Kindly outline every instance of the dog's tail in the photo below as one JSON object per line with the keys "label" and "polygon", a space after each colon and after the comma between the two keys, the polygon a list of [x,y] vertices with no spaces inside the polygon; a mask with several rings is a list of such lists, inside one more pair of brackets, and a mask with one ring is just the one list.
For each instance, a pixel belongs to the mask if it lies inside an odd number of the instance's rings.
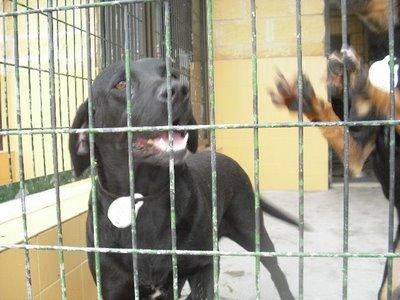
{"label": "dog's tail", "polygon": [[[269,203],[262,197],[261,196],[260,207],[262,210],[264,212],[280,220],[295,226],[298,227],[300,226],[299,221],[296,217],[292,216],[288,213],[283,211],[280,209]],[[305,228],[307,230],[309,229],[306,225]]]}

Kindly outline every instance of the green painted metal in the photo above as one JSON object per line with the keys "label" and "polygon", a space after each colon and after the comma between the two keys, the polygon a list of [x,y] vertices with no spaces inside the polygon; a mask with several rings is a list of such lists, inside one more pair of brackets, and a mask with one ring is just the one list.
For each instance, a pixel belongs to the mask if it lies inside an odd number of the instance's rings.
{"label": "green painted metal", "polygon": [[[300,253],[304,251],[304,132],[304,128],[300,127],[298,129],[298,180],[299,202],[298,215],[299,213],[299,243],[298,248]],[[296,24],[297,70],[297,78],[298,100],[299,105],[298,114],[298,122],[303,122],[303,75],[302,52],[302,34],[301,11],[301,0],[296,0]],[[304,258],[299,257],[299,284],[298,282],[299,287],[298,296],[299,300],[304,299]]]}
{"label": "green painted metal", "polygon": [[[171,126],[173,122],[172,109],[172,98],[171,81],[171,39],[170,2],[165,0],[164,5],[165,41],[166,57],[167,85],[167,99],[168,121],[168,125]],[[171,248],[174,252],[177,248],[176,228],[175,194],[175,178],[174,167],[173,144],[173,130],[168,130],[169,144],[169,178],[170,183],[169,187],[170,191],[170,208],[171,230]],[[177,255],[173,254],[172,257],[173,285],[173,298],[177,300],[179,296],[178,285]]]}
{"label": "green painted metal", "polygon": [[[259,181],[260,183],[259,174],[259,129],[254,126],[253,133],[253,146],[254,156],[253,160],[254,168],[254,185],[255,217],[255,251],[256,253],[260,251],[260,219],[263,215],[260,211],[260,190]],[[257,125],[259,121],[258,112],[258,81],[257,48],[257,30],[256,7],[256,0],[251,0],[251,27],[252,31],[251,35],[252,45],[252,82],[253,104],[253,124]],[[260,299],[260,256],[255,256],[255,269],[256,299]]]}
{"label": "green painted metal", "polygon": [[[48,24],[48,42],[49,64],[49,81],[50,103],[50,115],[52,128],[56,128],[56,108],[55,97],[54,56],[54,42],[53,25],[52,12],[48,12],[47,18]],[[63,246],[63,237],[61,216],[59,183],[58,164],[58,147],[57,136],[56,132],[51,134],[52,140],[53,161],[54,179],[54,185],[56,197],[57,232],[57,242],[59,246]],[[63,300],[67,299],[66,284],[65,273],[64,256],[63,249],[58,250],[59,262],[59,269],[61,293],[61,297]],[[52,6],[52,0],[47,1],[48,6]]]}
{"label": "green painted metal", "polygon": [[21,15],[31,14],[44,13],[55,11],[59,11],[72,10],[102,7],[119,6],[124,4],[139,3],[161,2],[165,0],[121,0],[119,1],[115,1],[93,2],[89,2],[85,4],[76,5],[62,6],[48,7],[41,9],[33,9],[22,11],[18,11],[16,10],[12,12],[0,13],[0,18],[5,17],[11,17]]}
{"label": "green painted metal", "polygon": [[[22,120],[21,115],[20,82],[19,63],[19,35],[18,20],[17,16],[13,16],[13,21],[14,55],[14,63],[15,97],[16,114],[18,129],[21,129]],[[24,242],[28,243],[27,221],[26,212],[26,198],[25,182],[23,148],[22,140],[22,136],[18,136],[18,151],[19,173],[20,183],[19,181],[20,191],[20,195],[22,211],[22,215],[24,238]],[[24,250],[25,269],[25,275],[27,291],[27,297],[29,300],[33,299],[32,288],[31,267],[28,248]],[[13,0],[12,5],[13,12],[17,10],[17,4],[16,0]]]}
{"label": "green painted metal", "polygon": [[324,122],[291,122],[267,122],[255,124],[251,123],[214,124],[208,125],[192,125],[162,126],[125,127],[99,128],[89,128],[73,129],[66,127],[53,129],[49,128],[37,129],[6,129],[0,130],[0,136],[13,135],[49,134],[54,133],[60,134],[63,133],[107,133],[135,132],[167,131],[170,130],[178,131],[197,130],[210,130],[217,129],[221,130],[228,129],[242,129],[265,128],[295,128],[300,127],[307,128],[330,127],[339,126],[343,127],[347,126],[351,127],[362,126],[368,126],[372,127],[387,126],[393,125],[394,126],[400,125],[400,119],[396,120],[386,120],[364,121],[346,121]]}
{"label": "green painted metal", "polygon": [[[394,246],[394,232],[395,224],[394,226],[395,190],[395,150],[396,138],[395,127],[391,125],[390,129],[389,152],[389,208],[388,223],[389,227],[388,234],[388,251],[391,252],[395,251]],[[394,32],[395,18],[394,14],[395,10],[393,0],[388,0],[388,6],[389,32],[388,31],[389,38],[389,53],[390,59],[389,63],[390,69],[390,119],[395,121],[396,117],[395,101],[394,74],[395,57],[394,48]],[[388,258],[387,281],[387,300],[393,300],[393,295],[392,289],[393,287],[393,259]]]}
{"label": "green painted metal", "polygon": [[400,252],[301,252],[265,252],[261,251],[257,253],[253,251],[218,251],[190,250],[165,250],[143,249],[122,248],[90,247],[57,246],[53,245],[14,244],[0,244],[0,249],[17,249],[40,250],[57,250],[62,249],[65,251],[79,251],[88,252],[111,253],[116,253],[129,254],[133,253],[155,255],[172,255],[174,254],[179,255],[212,256],[252,257],[258,256],[263,257],[286,257],[291,258],[306,257],[313,258],[311,257],[328,258],[364,258],[369,259],[373,258],[378,259],[387,258],[391,258],[395,259],[400,258]]}
{"label": "green painted metal", "polygon": [[[210,121],[210,125],[215,125],[215,105],[214,60],[213,33],[213,0],[207,0],[206,5],[207,38],[207,50],[208,86],[209,107]],[[216,159],[216,144],[215,129],[210,127],[210,134],[211,166],[211,184],[212,208],[213,250],[214,251],[218,252],[218,227],[217,204],[217,182]],[[215,255],[213,258],[213,273],[214,295],[214,299],[219,299],[219,257]]]}
{"label": "green painted metal", "polygon": [[[131,29],[128,12],[126,6],[124,11],[125,43],[125,72],[126,88],[127,110],[127,126],[130,127],[132,122],[132,115],[134,103],[132,100],[131,90],[132,86],[131,80],[131,61],[132,57],[131,42]],[[129,162],[128,160],[129,168],[130,196],[131,200],[131,224],[132,246],[133,250],[137,248],[136,230],[136,217],[135,210],[134,185],[135,181],[133,159],[133,145],[132,141],[133,137],[133,133],[128,131],[127,135],[128,141],[128,146]],[[135,300],[139,300],[139,278],[137,260],[137,254],[132,253],[132,259],[134,290],[134,294]]]}
{"label": "green painted metal", "polygon": [[[8,100],[9,102],[8,91],[7,76],[4,76],[4,84],[1,88],[4,93],[4,102],[5,118],[5,122],[6,128],[9,128],[9,107]],[[3,29],[2,33],[3,37],[2,36],[3,48],[3,54],[2,58],[3,58],[2,66],[2,70],[5,75],[7,72],[7,65],[4,63],[7,59],[7,54],[6,33],[5,28],[6,30],[6,25],[5,18],[3,18],[2,21],[2,25]],[[12,167],[11,147],[10,144],[10,136],[7,135],[6,138],[7,143],[8,165],[9,183],[13,182],[14,178]],[[4,8],[4,3],[3,6]]]}
{"label": "green painted metal", "polygon": [[[174,299],[178,299],[178,272],[177,263],[179,255],[200,255],[211,256],[213,260],[214,299],[219,299],[219,261],[221,256],[255,257],[256,281],[256,298],[260,300],[260,257],[284,257],[299,259],[299,300],[304,298],[304,257],[343,258],[342,299],[348,299],[348,258],[389,258],[388,296],[391,300],[393,258],[400,258],[400,253],[393,253],[394,201],[394,169],[395,125],[400,125],[400,120],[396,120],[394,105],[395,99],[393,82],[394,58],[393,19],[393,0],[388,0],[390,5],[388,10],[391,22],[389,33],[390,37],[391,97],[391,120],[348,122],[348,110],[345,110],[345,122],[303,122],[302,92],[303,88],[302,65],[301,0],[296,0],[297,82],[299,93],[299,105],[298,122],[272,122],[260,123],[258,115],[257,40],[256,0],[250,0],[251,8],[253,123],[235,124],[216,124],[215,117],[214,63],[213,34],[213,0],[206,0],[208,66],[208,81],[210,125],[171,126],[173,120],[171,98],[171,1],[153,0],[130,0],[83,3],[70,5],[56,6],[49,0],[46,8],[39,8],[39,0],[35,9],[13,0],[13,11],[0,13],[4,27],[6,17],[13,17],[15,64],[8,63],[4,50],[2,63],[4,71],[9,66],[15,66],[17,128],[9,129],[7,118],[7,129],[0,129],[0,136],[6,136],[8,140],[14,135],[18,137],[19,167],[20,182],[0,187],[0,200],[15,198],[18,194],[21,198],[23,217],[24,243],[16,245],[0,244],[0,248],[13,249],[23,249],[25,254],[25,269],[28,299],[33,299],[29,257],[29,250],[53,250],[59,253],[61,293],[63,299],[67,298],[64,265],[64,251],[82,251],[95,253],[97,299],[102,299],[101,282],[100,253],[122,253],[131,254],[133,258],[134,299],[139,299],[139,275],[137,265],[137,254],[169,255],[172,259],[173,287]],[[349,173],[348,168],[349,126],[391,126],[390,143],[390,179],[389,245],[387,253],[369,252],[349,252],[348,239]],[[343,252],[304,252],[304,127],[345,126],[345,144],[343,207],[344,211],[343,226]],[[260,223],[259,132],[260,128],[298,128],[298,143],[299,215],[300,223],[298,252],[268,252],[260,251]],[[218,244],[216,145],[215,130],[248,128],[253,130],[254,171],[255,195],[255,246],[253,252],[235,252],[219,251]],[[213,251],[177,250],[176,226],[174,158],[172,149],[174,130],[202,130],[209,130],[211,146],[211,178],[213,245]],[[164,5],[165,44],[166,56],[168,96],[168,126],[133,127],[131,123],[133,104],[131,97],[131,33],[128,4],[155,2]],[[136,238],[136,222],[134,208],[134,171],[131,141],[135,132],[160,131],[169,131],[169,150],[171,234],[171,250],[138,249]],[[93,128],[93,106],[91,90],[92,78],[92,51],[91,38],[95,37],[107,42],[104,38],[90,32],[90,9],[116,6],[124,10],[125,28],[125,65],[127,88],[127,127],[113,128]],[[94,134],[106,132],[127,132],[128,138],[129,166],[132,224],[132,249],[101,248],[98,229],[96,190],[96,163],[94,155]],[[58,173],[57,135],[67,133],[89,133],[90,159],[90,172],[92,189],[91,198],[93,214],[94,238],[94,247],[63,247],[59,195],[60,184],[72,181],[71,171]],[[73,129],[56,126],[55,85],[54,76],[58,75],[59,91],[60,96],[60,76],[72,77],[75,81],[75,106],[78,106],[77,79],[85,79],[82,66],[82,76],[76,76],[76,64],[74,58],[74,75],[69,74],[68,63],[66,67],[66,74],[61,74],[58,61],[58,73],[54,69],[53,22],[57,21],[57,32],[59,22],[65,25],[65,38],[67,38],[67,11],[86,10],[86,30],[82,29],[83,22],[81,17],[81,27],[76,27],[74,14],[72,28],[86,34],[87,84],[89,115],[89,129]],[[52,185],[55,187],[57,210],[58,245],[28,245],[25,199],[27,194],[47,189]],[[51,101],[51,128],[43,128],[43,114],[41,118],[41,128],[33,128],[32,113],[30,117],[30,128],[21,128],[20,88],[19,69],[26,68],[30,79],[30,70],[37,70],[41,79],[42,72],[48,72]],[[18,17],[24,15],[28,18],[30,14],[47,15],[49,27],[49,70],[42,70],[39,62],[39,69],[19,65],[18,42]],[[23,135],[30,135],[32,141],[35,134],[42,134],[42,146],[44,150],[44,135],[49,133],[52,137],[54,174],[25,181],[22,142]],[[346,0],[341,0],[342,8],[342,27],[343,45],[347,47],[347,21]],[[348,80],[345,72],[344,103],[348,103]],[[65,11],[64,21],[54,18],[52,14]],[[29,80],[29,100],[32,111],[31,81]],[[26,9],[18,12],[16,5],[20,5]],[[60,126],[62,126],[61,111],[59,111]],[[71,97],[67,88],[67,101]],[[5,45],[5,31],[3,31],[3,40]],[[66,51],[66,62],[70,56]],[[70,112],[68,111],[68,122],[70,122]],[[26,26],[30,33],[29,21]],[[10,168],[10,180],[12,180],[12,173]],[[80,52],[83,58],[83,46]],[[33,158],[35,152],[32,144]],[[28,58],[30,54],[28,42]],[[40,52],[40,41],[38,47]]]}
{"label": "green painted metal", "polygon": [[[343,161],[344,169],[344,177],[343,200],[343,252],[347,252],[349,248],[349,239],[348,235],[349,229],[349,162],[349,127],[345,125],[344,132],[344,157]],[[347,64],[345,59],[342,65],[344,65],[343,84],[343,105],[344,109],[343,113],[344,119],[347,122],[349,114],[349,75],[347,71]],[[341,0],[341,15],[342,37],[342,49],[348,49],[348,28],[346,0]],[[342,299],[345,300],[348,298],[348,257],[343,257],[342,278]]]}
{"label": "green painted metal", "polygon": [[[89,132],[89,143],[90,165],[91,191],[91,199],[93,223],[94,243],[94,248],[99,248],[100,244],[99,235],[98,216],[97,197],[96,178],[97,172],[94,149],[94,133]],[[87,82],[88,108],[88,127],[93,129],[93,120],[94,106],[91,87],[92,83],[92,53],[91,49],[90,22],[90,8],[87,8],[85,16],[86,20],[86,38]],[[102,300],[101,266],[100,263],[100,253],[95,251],[95,271],[97,294],[97,299]],[[89,4],[90,0],[87,0]]]}

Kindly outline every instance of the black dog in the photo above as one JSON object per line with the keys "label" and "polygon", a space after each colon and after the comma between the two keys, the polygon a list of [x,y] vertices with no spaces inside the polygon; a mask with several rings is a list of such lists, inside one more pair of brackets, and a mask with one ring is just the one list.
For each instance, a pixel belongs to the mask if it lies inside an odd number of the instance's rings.
{"label": "black dog", "polygon": [[[174,131],[174,141],[177,248],[188,250],[212,250],[211,177],[210,152],[195,153],[197,149],[197,131],[182,132]],[[140,249],[171,249],[170,206],[168,155],[166,148],[168,137],[167,132],[134,133],[133,144],[135,191],[144,195],[143,204],[137,217],[137,244]],[[108,207],[115,198],[129,195],[128,154],[127,137],[126,133],[95,134],[95,155],[98,168],[97,197],[100,241],[100,247],[131,248],[131,228],[121,229],[113,226],[107,216]],[[250,252],[254,250],[255,211],[253,190],[249,178],[238,164],[227,156],[217,153],[218,237],[229,237]],[[132,120],[133,126],[167,125],[167,95],[165,62],[155,59],[144,59],[132,63],[132,98],[134,105]],[[97,77],[92,86],[95,127],[125,127],[127,122],[124,62],[119,62],[107,68]],[[171,257],[166,255],[138,255],[139,289],[141,299],[172,299],[172,268]],[[133,299],[133,277],[132,256],[128,254],[100,254],[102,291],[104,299]],[[213,262],[210,256],[187,256],[178,256],[179,290],[188,279],[191,290],[190,299],[213,299]],[[172,74],[172,94],[174,125],[196,124],[190,104],[188,87],[178,82],[177,75]],[[83,134],[70,134],[69,146],[75,175],[80,176],[89,165],[87,136]],[[275,258],[262,257],[261,262],[268,270],[282,299],[293,299],[285,276]],[[88,105],[87,101],[79,107],[72,128],[88,127]],[[263,201],[260,209],[296,226],[296,221]],[[268,235],[261,217],[261,251],[274,251],[274,246]],[[87,246],[93,246],[92,206],[89,202],[87,225]],[[93,277],[95,277],[94,255],[89,253],[89,263]]]}
{"label": "black dog", "polygon": [[[330,56],[328,67],[328,82],[331,89],[337,94],[341,94],[343,75],[344,59],[349,72],[350,98],[351,106],[348,121],[375,120],[387,119],[389,115],[390,99],[389,94],[373,86],[368,79],[368,66],[363,64],[352,49],[348,49],[345,56],[335,53]],[[381,185],[385,197],[389,199],[389,127],[383,126],[374,127],[362,126],[349,127],[350,134],[349,141],[349,167],[352,175],[357,175],[362,169],[363,165],[368,157],[372,156],[374,172]],[[340,121],[329,102],[317,98],[311,83],[304,75],[303,104],[305,116],[312,121]],[[286,107],[290,110],[298,110],[296,82],[289,83],[281,74],[277,84],[278,93],[271,93],[272,99],[275,104]],[[320,127],[321,131],[333,149],[342,160],[343,158],[343,143],[344,127]],[[395,175],[400,174],[400,127],[397,126],[395,153]],[[400,185],[397,178],[395,178],[395,205],[398,217],[400,215]],[[385,299],[387,272],[387,264],[379,294],[381,299]],[[400,251],[400,224],[397,229],[393,247],[396,251]],[[400,299],[400,286],[395,286],[394,299]],[[396,105],[397,118],[400,115],[400,106]],[[396,89],[396,97],[400,97],[400,89]]]}

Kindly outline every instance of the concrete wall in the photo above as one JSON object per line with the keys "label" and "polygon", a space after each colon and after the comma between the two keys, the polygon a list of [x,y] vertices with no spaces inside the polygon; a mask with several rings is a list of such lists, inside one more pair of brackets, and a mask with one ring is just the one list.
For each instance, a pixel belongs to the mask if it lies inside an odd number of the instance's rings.
{"label": "concrete wall", "polygon": [[[252,123],[251,45],[251,33],[250,2],[246,0],[216,0],[214,6],[215,83],[216,89],[216,113],[217,123]],[[275,108],[271,103],[268,91],[274,87],[274,76],[277,68],[290,78],[295,78],[296,70],[296,47],[295,2],[288,0],[257,1],[258,75],[259,99],[259,112],[260,122],[297,120],[297,116]],[[262,189],[298,189],[297,128],[292,129],[260,129],[260,183]],[[323,79],[326,75],[326,61],[324,57],[324,1],[320,0],[302,1],[302,33],[304,70],[310,77],[318,94],[325,98],[326,93]],[[310,190],[319,190],[328,188],[328,146],[317,129],[305,129],[304,151],[305,189]],[[236,159],[253,179],[253,130],[217,130],[217,148]]]}

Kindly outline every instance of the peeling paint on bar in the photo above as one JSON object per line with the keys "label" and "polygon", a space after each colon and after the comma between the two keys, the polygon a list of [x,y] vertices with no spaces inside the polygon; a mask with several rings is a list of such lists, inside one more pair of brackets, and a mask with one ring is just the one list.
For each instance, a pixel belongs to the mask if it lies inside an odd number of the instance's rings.
{"label": "peeling paint on bar", "polygon": [[[298,176],[299,184],[298,182],[299,196],[299,243],[298,248],[300,253],[304,251],[304,132],[303,128],[299,126],[298,131]],[[299,106],[298,115],[298,122],[303,122],[303,74],[302,51],[302,36],[301,13],[301,4],[300,0],[296,0],[296,30],[297,64],[297,79],[298,99]],[[298,294],[299,300],[302,300],[304,296],[304,259],[299,256],[299,290]]]}
{"label": "peeling paint on bar", "polygon": [[[167,102],[168,124],[170,127],[173,123],[173,119],[171,80],[171,27],[170,16],[171,12],[170,1],[164,1],[165,43],[166,51],[165,55],[167,79]],[[169,173],[170,205],[171,233],[171,245],[172,251],[175,251],[177,246],[176,229],[175,193],[175,181],[173,148],[173,129],[168,130],[169,147],[168,151],[169,155]],[[173,288],[173,296],[174,300],[177,300],[179,296],[178,287],[178,279],[177,258],[176,254],[172,254]]]}
{"label": "peeling paint on bar", "polygon": [[[54,46],[53,25],[52,12],[48,12],[47,16],[48,28],[48,42],[49,64],[49,82],[50,104],[50,115],[52,128],[56,128],[56,107],[55,96],[54,55]],[[51,135],[52,140],[53,162],[54,177],[53,177],[56,196],[56,204],[57,226],[57,242],[59,246],[63,246],[63,235],[61,218],[60,197],[59,184],[60,186],[58,164],[58,147],[56,132]],[[67,299],[66,282],[65,275],[64,254],[62,249],[58,250],[59,262],[59,268],[61,291],[61,297],[63,300]],[[48,0],[48,6],[52,6],[52,0]]]}
{"label": "peeling paint on bar", "polygon": [[43,13],[58,11],[84,9],[100,7],[120,6],[125,4],[140,3],[161,2],[164,0],[122,0],[120,1],[111,1],[99,2],[91,3],[89,2],[85,4],[76,5],[64,6],[49,7],[41,9],[32,9],[21,11],[16,10],[12,12],[4,13],[0,13],[0,17],[12,17],[20,15],[32,14]]}
{"label": "peeling paint on bar", "polygon": [[[132,86],[131,77],[131,59],[132,55],[131,44],[131,28],[130,23],[128,19],[128,7],[124,6],[125,47],[125,68],[127,109],[127,125],[128,127],[132,126],[132,112],[134,104],[132,100],[131,90]],[[134,196],[135,192],[134,183],[135,178],[133,168],[133,149],[132,140],[133,136],[131,131],[127,133],[128,145],[128,157],[129,179],[130,186],[129,186],[131,202],[131,226],[132,246],[133,250],[137,248],[136,230],[135,197]],[[134,294],[135,300],[139,300],[139,278],[137,260],[137,254],[132,253],[132,261],[134,289]]]}
{"label": "peeling paint on bar", "polygon": [[[259,181],[260,183],[259,170],[259,132],[257,127],[254,127],[253,132],[253,145],[254,157],[253,161],[254,167],[254,192],[255,212],[255,251],[256,253],[260,251],[260,219],[261,215],[260,208],[260,188]],[[252,31],[251,35],[252,49],[252,81],[253,103],[253,124],[257,125],[259,121],[258,114],[258,91],[257,46],[257,30],[256,7],[255,0],[251,0],[251,27]],[[260,299],[260,256],[255,256],[255,267],[256,273],[255,277],[256,293],[256,299]]]}
{"label": "peeling paint on bar", "polygon": [[[89,131],[89,143],[90,165],[91,191],[91,199],[92,209],[93,223],[94,243],[94,247],[98,248],[100,244],[99,237],[98,219],[97,200],[96,175],[97,171],[94,149],[94,133]],[[93,129],[93,119],[94,107],[93,103],[91,86],[92,82],[91,44],[90,35],[90,10],[91,9],[87,8],[85,18],[86,16],[86,43],[87,47],[86,51],[87,61],[87,83],[88,105],[88,127]],[[97,292],[97,299],[102,300],[101,268],[100,263],[100,254],[96,250],[95,255],[95,277]],[[91,0],[87,0],[88,2]]]}
{"label": "peeling paint on bar", "polygon": [[260,256],[263,257],[290,257],[294,258],[303,257],[338,258],[348,257],[349,258],[374,258],[378,259],[387,258],[400,258],[400,252],[302,252],[304,253],[296,252],[261,252],[227,251],[214,251],[192,250],[163,250],[141,249],[119,248],[111,248],[81,247],[65,246],[45,245],[23,244],[0,244],[0,250],[5,249],[19,249],[38,250],[42,251],[49,250],[80,251],[87,252],[112,253],[132,254],[130,253],[157,255],[185,255],[208,256],[221,256],[244,257]]}
{"label": "peeling paint on bar", "polygon": [[[394,213],[395,191],[395,148],[396,138],[395,127],[391,125],[390,130],[389,153],[389,208],[388,223],[389,227],[388,234],[388,252],[394,252]],[[388,32],[389,38],[389,54],[390,58],[389,62],[390,68],[390,120],[395,120],[396,118],[395,102],[394,81],[394,24],[394,0],[388,0],[388,12],[389,28]],[[393,259],[388,258],[387,288],[387,300],[393,300],[393,295],[392,287],[393,285]]]}
{"label": "peeling paint on bar", "polygon": [[[207,38],[207,50],[208,86],[209,108],[209,112],[210,124],[211,126],[215,125],[215,93],[214,70],[214,58],[213,35],[213,0],[207,0],[206,7]],[[218,251],[218,234],[217,201],[217,182],[216,159],[216,145],[215,128],[210,128],[210,139],[211,161],[211,191],[212,209],[213,251]],[[219,299],[219,257],[214,255],[213,258],[213,275],[214,299]]]}
{"label": "peeling paint on bar", "polygon": [[123,127],[101,128],[88,128],[72,129],[68,127],[65,127],[53,129],[49,128],[38,129],[6,129],[0,130],[0,135],[19,135],[42,134],[48,134],[55,133],[59,134],[72,133],[106,133],[137,132],[164,131],[172,130],[176,131],[197,130],[211,130],[216,129],[220,130],[227,129],[241,129],[264,128],[289,128],[306,127],[315,128],[320,127],[347,126],[351,127],[362,126],[388,126],[392,125],[395,126],[400,125],[400,119],[398,120],[364,121],[353,121],[321,122],[270,122],[254,124],[250,123],[236,124],[222,124],[200,125],[186,125],[164,126]]}
{"label": "peeling paint on bar", "polygon": [[[343,252],[347,252],[349,247],[348,245],[349,241],[348,233],[349,229],[348,222],[349,224],[349,127],[345,125],[344,134],[344,157],[343,161],[344,169],[344,178],[343,201]],[[344,60],[343,65],[344,65],[343,84],[343,102],[344,112],[343,111],[344,121],[348,121],[349,111],[349,81],[347,69],[346,60]],[[342,49],[347,49],[348,47],[347,8],[346,0],[341,0],[341,15],[342,37]],[[348,261],[347,257],[343,257],[342,280],[342,299],[347,300],[348,296]]]}

